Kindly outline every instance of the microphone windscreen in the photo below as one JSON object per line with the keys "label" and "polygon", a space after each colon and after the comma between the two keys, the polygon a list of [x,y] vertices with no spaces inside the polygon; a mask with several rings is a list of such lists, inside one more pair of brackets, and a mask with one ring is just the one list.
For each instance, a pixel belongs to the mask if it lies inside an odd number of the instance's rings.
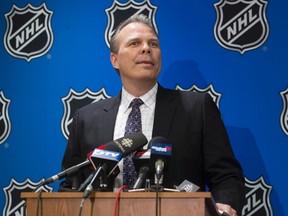
{"label": "microphone windscreen", "polygon": [[105,145],[105,150],[108,150],[118,152],[120,152],[124,155],[122,156],[126,156],[132,153],[133,152],[138,150],[144,146],[148,141],[144,134],[142,133],[135,133],[133,134],[124,136],[124,137],[117,139],[106,144]]}

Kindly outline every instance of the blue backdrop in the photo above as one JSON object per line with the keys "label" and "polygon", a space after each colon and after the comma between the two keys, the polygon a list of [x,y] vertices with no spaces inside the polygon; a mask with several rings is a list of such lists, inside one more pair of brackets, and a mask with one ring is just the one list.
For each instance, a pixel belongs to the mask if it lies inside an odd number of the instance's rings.
{"label": "blue backdrop", "polygon": [[[77,107],[118,94],[121,87],[120,79],[110,64],[108,42],[115,25],[126,17],[139,12],[144,13],[151,17],[159,32],[163,58],[163,64],[159,82],[165,87],[190,91],[207,91],[213,96],[221,111],[236,155],[243,167],[247,186],[247,202],[241,215],[288,215],[287,188],[288,177],[287,173],[288,127],[287,103],[288,99],[287,25],[288,21],[288,2],[283,0],[274,1],[254,0],[173,1],[147,0],[139,1],[87,0],[79,2],[71,1],[10,0],[0,2],[0,90],[0,162],[2,171],[0,177],[0,208],[4,215],[24,215],[24,203],[19,197],[20,191],[31,191],[43,178],[47,178],[59,172],[62,158],[65,149],[71,116]],[[59,182],[44,187],[48,191],[57,191]]]}

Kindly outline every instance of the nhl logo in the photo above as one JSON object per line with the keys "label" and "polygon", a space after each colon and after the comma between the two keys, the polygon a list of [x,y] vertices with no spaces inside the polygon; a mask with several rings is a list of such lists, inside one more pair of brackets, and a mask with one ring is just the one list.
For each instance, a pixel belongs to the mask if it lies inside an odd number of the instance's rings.
{"label": "nhl logo", "polygon": [[245,184],[247,192],[246,193],[246,198],[247,204],[243,207],[242,211],[242,215],[249,216],[264,216],[262,215],[269,216],[273,216],[273,211],[271,207],[270,200],[270,195],[272,188],[271,186],[267,185],[264,181],[263,177],[261,176],[260,178],[254,181],[251,181],[246,178],[245,179]]}
{"label": "nhl logo", "polygon": [[29,4],[24,8],[19,8],[13,4],[13,6],[9,13],[5,14],[7,25],[7,27],[4,38],[4,43],[5,47],[9,54],[17,58],[27,59],[28,63],[31,59],[39,57],[45,54],[51,48],[53,41],[53,35],[51,27],[51,20],[52,12],[47,9],[44,2],[40,7],[34,7]]}
{"label": "nhl logo", "polygon": [[209,86],[204,89],[201,89],[199,88],[195,85],[194,85],[187,89],[185,89],[178,85],[176,86],[176,90],[187,91],[198,92],[202,92],[209,93],[213,100],[216,104],[219,109],[220,100],[221,96],[221,93],[217,93],[214,89],[212,84],[209,85]]}
{"label": "nhl logo", "polygon": [[[13,179],[12,179],[8,187],[4,187],[3,189],[5,194],[6,199],[6,203],[3,210],[3,215],[8,216],[13,216],[17,215],[22,216],[26,215],[25,210],[25,200],[23,200],[20,196],[22,191],[23,192],[32,192],[39,184],[40,186],[40,182],[36,183],[34,183],[28,179],[27,178],[25,182],[19,183]],[[54,189],[46,185],[45,186],[41,186],[37,191],[41,191],[50,192]]]}
{"label": "nhl logo", "polygon": [[8,137],[10,133],[11,129],[11,124],[10,119],[8,114],[8,110],[10,102],[10,100],[5,98],[5,97],[2,91],[0,93],[0,144],[4,143]]}
{"label": "nhl logo", "polygon": [[149,0],[148,0],[138,3],[132,0],[125,3],[124,4],[120,3],[116,0],[117,1],[113,1],[113,5],[109,8],[105,10],[108,18],[108,23],[105,32],[105,40],[108,47],[110,47],[110,40],[116,27],[123,21],[135,14],[143,14],[150,18],[154,27],[157,33],[157,28],[155,20],[155,15],[157,8],[157,7],[152,5]]}
{"label": "nhl logo", "polygon": [[281,114],[280,123],[281,121],[281,127],[285,134],[288,136],[288,88],[280,93],[282,98],[283,104],[283,108]]}
{"label": "nhl logo", "polygon": [[266,13],[267,1],[259,0],[249,0],[251,1],[243,0],[222,0],[214,5],[217,13],[217,19],[214,28],[214,35],[218,43],[223,47],[230,50],[239,51],[242,55],[246,51],[258,48],[260,46],[265,42],[268,36],[269,32],[269,28],[268,23],[266,17]]}
{"label": "nhl logo", "polygon": [[70,90],[67,96],[62,98],[62,102],[64,106],[64,113],[61,122],[61,129],[63,134],[66,139],[68,139],[69,133],[69,127],[72,122],[74,113],[76,112],[76,110],[84,106],[100,100],[110,98],[107,94],[104,88],[103,88],[99,91],[94,93],[88,89],[86,89],[82,92],[78,93],[71,89]]}

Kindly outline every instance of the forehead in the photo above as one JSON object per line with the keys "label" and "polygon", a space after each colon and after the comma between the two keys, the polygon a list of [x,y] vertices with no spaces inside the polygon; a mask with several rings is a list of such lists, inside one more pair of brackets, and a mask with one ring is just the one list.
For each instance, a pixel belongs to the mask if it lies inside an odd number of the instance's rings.
{"label": "forehead", "polygon": [[155,33],[151,27],[143,23],[137,22],[132,22],[134,23],[130,23],[127,25],[120,31],[119,36],[120,37],[123,39],[127,38],[125,39],[136,37],[149,37],[154,39],[158,39],[157,35]]}

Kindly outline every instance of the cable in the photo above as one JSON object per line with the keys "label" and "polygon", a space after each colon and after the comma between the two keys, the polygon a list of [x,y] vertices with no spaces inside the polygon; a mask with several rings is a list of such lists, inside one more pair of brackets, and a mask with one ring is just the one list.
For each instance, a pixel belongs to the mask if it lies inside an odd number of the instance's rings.
{"label": "cable", "polygon": [[82,215],[82,211],[85,200],[85,198],[82,198],[80,205],[79,212],[78,216],[81,216]]}
{"label": "cable", "polygon": [[159,180],[157,177],[156,188],[156,211],[155,215],[158,216],[158,203],[159,189]]}
{"label": "cable", "polygon": [[39,210],[40,202],[41,198],[42,190],[40,190],[37,197],[37,203],[36,212],[36,216],[40,215],[39,214]]}
{"label": "cable", "polygon": [[115,202],[114,209],[114,216],[117,216],[118,214],[117,215],[118,211],[119,201],[120,195],[123,190],[127,188],[127,187],[128,186],[124,185],[122,186],[118,189]]}

